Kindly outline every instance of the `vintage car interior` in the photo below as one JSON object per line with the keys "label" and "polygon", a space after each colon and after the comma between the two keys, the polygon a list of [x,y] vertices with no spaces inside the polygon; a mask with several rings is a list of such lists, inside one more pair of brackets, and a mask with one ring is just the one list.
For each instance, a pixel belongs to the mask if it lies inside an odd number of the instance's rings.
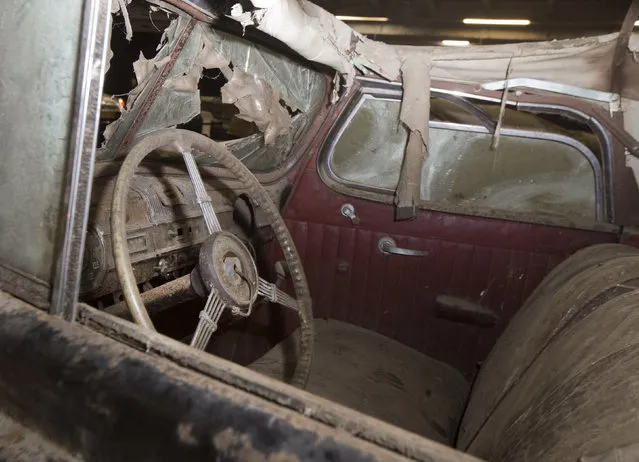
{"label": "vintage car interior", "polygon": [[[134,369],[71,355],[62,362],[76,372],[43,365],[62,392],[91,360],[121,375],[109,387],[70,407],[69,415],[101,415],[99,427],[88,418],[68,417],[73,432],[42,423],[37,430],[62,448],[54,460],[175,460],[178,455],[161,446],[175,443],[190,448],[188,460],[635,460],[639,420],[636,415],[639,190],[630,158],[638,152],[637,94],[586,88],[547,78],[544,63],[524,69],[509,81],[511,61],[501,80],[443,78],[434,71],[416,86],[406,70],[402,79],[364,71],[359,66],[351,81],[326,62],[315,62],[277,35],[244,20],[248,17],[221,13],[228,2],[151,1],[166,15],[167,29],[141,33],[131,29],[129,14],[149,10],[147,2],[116,2],[100,15],[111,57],[94,90],[102,95],[93,136],[97,143],[83,166],[90,172],[75,304],[55,289],[73,278],[55,280],[53,302],[31,294],[33,286],[16,283],[16,274],[30,273],[21,262],[38,262],[37,246],[47,238],[33,238],[30,250],[3,236],[1,339],[33,324],[32,342],[70,342],[58,325],[49,335],[47,310],[79,325],[78,339],[88,352],[102,338],[129,350]],[[158,422],[155,447],[133,443],[137,423],[123,420],[130,402],[166,409],[153,418],[159,422],[182,411],[190,392],[187,388],[213,379],[245,392],[247,409],[256,395],[279,427],[277,406],[329,428],[335,445],[286,457],[309,444],[287,442],[276,430],[249,451],[239,435],[204,440],[219,410],[227,408],[192,400],[189,408],[201,410],[178,425],[175,442]],[[26,345],[2,340],[0,394],[9,395],[7,417],[0,413],[0,428],[27,414],[8,370]],[[587,62],[593,55],[627,50],[629,32],[591,42],[567,41],[556,49],[578,49],[573,55]],[[22,159],[2,170],[6,202],[0,229],[20,215],[24,197],[7,193]],[[167,380],[182,381],[184,402],[152,382],[144,361],[169,361]],[[415,90],[428,126],[417,130],[404,117]],[[39,423],[67,406],[43,398],[37,412]],[[35,203],[46,194],[46,172],[39,173],[43,183],[25,194]],[[118,438],[110,459],[96,429]],[[21,300],[43,309],[17,322]],[[420,162],[411,165],[411,143],[423,140]],[[132,388],[121,400],[110,400],[121,380]],[[414,192],[412,207],[403,207],[400,189]],[[147,383],[153,392],[133,391],[133,383]],[[624,74],[638,67],[632,50]],[[219,423],[242,420],[219,411]],[[0,447],[10,448],[8,433],[0,431]],[[170,372],[172,366],[186,370],[181,374]]]}

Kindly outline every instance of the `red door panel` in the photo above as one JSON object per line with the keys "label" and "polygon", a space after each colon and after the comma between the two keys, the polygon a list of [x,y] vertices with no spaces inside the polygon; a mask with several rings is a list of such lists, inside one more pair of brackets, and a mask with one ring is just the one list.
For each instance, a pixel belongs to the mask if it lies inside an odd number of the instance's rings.
{"label": "red door panel", "polygon": [[[429,211],[423,211],[415,221],[394,222],[392,206],[341,195],[328,188],[319,178],[314,158],[301,174],[283,213],[304,264],[314,302],[315,317],[338,319],[376,331],[455,367],[471,379],[475,372],[477,363],[483,360],[507,323],[546,274],[565,257],[586,246],[619,240],[616,234],[563,228]],[[445,294],[468,299],[494,311],[501,319],[493,328],[484,328],[436,318],[436,296]],[[431,252],[427,257],[383,256],[377,249],[377,241],[384,236],[391,236],[400,247]],[[339,213],[341,205],[348,202],[354,205],[361,223],[354,225]]]}

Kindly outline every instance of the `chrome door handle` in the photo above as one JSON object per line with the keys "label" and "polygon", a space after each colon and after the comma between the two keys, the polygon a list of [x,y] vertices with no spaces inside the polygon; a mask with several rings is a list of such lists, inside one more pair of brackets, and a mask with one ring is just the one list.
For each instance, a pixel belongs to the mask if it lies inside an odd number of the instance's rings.
{"label": "chrome door handle", "polygon": [[395,255],[419,257],[424,257],[429,255],[429,251],[423,251],[407,249],[397,247],[396,241],[390,237],[381,237],[378,242],[378,250],[384,255]]}

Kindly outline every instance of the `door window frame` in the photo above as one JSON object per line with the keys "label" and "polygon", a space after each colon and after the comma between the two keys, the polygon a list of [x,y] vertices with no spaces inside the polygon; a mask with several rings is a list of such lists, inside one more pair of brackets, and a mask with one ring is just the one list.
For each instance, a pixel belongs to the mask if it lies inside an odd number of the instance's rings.
{"label": "door window frame", "polygon": [[[562,114],[583,123],[591,128],[601,147],[602,161],[584,144],[568,136],[554,133],[512,128],[502,128],[501,133],[506,136],[521,137],[559,142],[577,149],[587,160],[593,169],[595,188],[596,220],[555,217],[534,214],[529,212],[515,212],[471,205],[448,204],[440,201],[421,201],[420,209],[525,222],[591,229],[611,228],[605,224],[614,223],[614,201],[612,195],[613,170],[612,166],[613,144],[609,135],[600,123],[580,110],[558,104],[523,104],[514,100],[509,103],[509,107],[532,113]],[[357,112],[366,101],[370,99],[401,102],[403,91],[400,83],[383,81],[371,78],[358,78],[350,97],[343,110],[336,120],[322,146],[318,157],[317,170],[323,182],[336,192],[346,195],[393,205],[395,189],[364,185],[341,178],[332,169],[331,160],[338,142]],[[430,127],[490,134],[484,120],[477,117],[478,123],[470,125],[450,122],[430,121]],[[474,94],[461,90],[460,91],[437,87],[434,81],[431,95],[450,95],[477,102],[500,102],[500,98]]]}

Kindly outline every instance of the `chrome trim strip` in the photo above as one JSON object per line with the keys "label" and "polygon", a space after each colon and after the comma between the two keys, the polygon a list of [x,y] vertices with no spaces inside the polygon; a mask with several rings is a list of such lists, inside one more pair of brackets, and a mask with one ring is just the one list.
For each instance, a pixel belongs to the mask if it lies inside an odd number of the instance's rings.
{"label": "chrome trim strip", "polygon": [[89,0],[84,3],[82,33],[76,87],[74,96],[75,104],[72,126],[70,132],[70,150],[67,169],[65,201],[61,210],[65,212],[63,235],[58,256],[58,263],[54,271],[53,287],[50,312],[73,322],[77,314],[77,306],[89,209],[96,148],[105,63],[109,43],[108,38],[111,25],[111,0]]}
{"label": "chrome trim strip", "polygon": [[614,104],[618,104],[620,100],[619,95],[612,93],[588,89],[575,86],[548,81],[530,78],[513,78],[513,79],[490,82],[481,85],[482,89],[490,91],[502,91],[506,89],[526,88],[545,91],[563,95],[603,102]]}
{"label": "chrome trim strip", "polygon": [[602,164],[603,174],[603,183],[605,211],[605,215],[610,222],[616,223],[615,196],[614,187],[613,189],[615,170],[614,172],[613,151],[614,151],[612,138],[609,132],[599,120],[577,109],[558,105],[548,105],[533,103],[521,103],[517,103],[517,108],[533,113],[562,114],[568,113],[572,115],[577,119],[588,124],[599,141],[602,151],[603,160]]}

